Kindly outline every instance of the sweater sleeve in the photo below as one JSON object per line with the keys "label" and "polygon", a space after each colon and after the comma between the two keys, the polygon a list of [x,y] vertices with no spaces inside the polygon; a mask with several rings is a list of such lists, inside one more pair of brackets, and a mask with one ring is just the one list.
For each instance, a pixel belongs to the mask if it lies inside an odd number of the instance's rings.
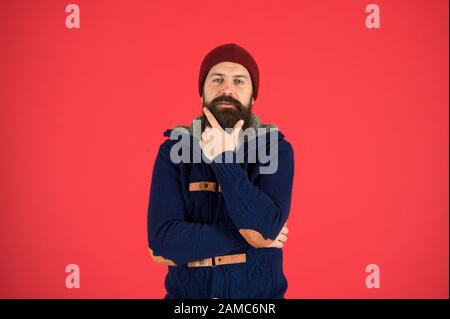
{"label": "sweater sleeve", "polygon": [[[277,237],[287,220],[290,208],[292,190],[294,167],[294,158],[292,146],[286,140],[279,144],[278,157],[278,166],[276,170],[273,174],[260,174],[254,184],[250,181],[246,172],[237,162],[225,163],[220,163],[215,159],[211,162],[211,166],[221,187],[227,209],[233,222],[239,230],[242,235],[252,247],[261,248],[267,246]],[[235,153],[231,151],[223,152],[226,158],[236,158]]]}
{"label": "sweater sleeve", "polygon": [[157,262],[171,266],[178,265],[215,256],[228,254],[236,250],[249,246],[232,223],[213,223],[209,224],[189,222],[185,220],[185,207],[181,192],[179,167],[170,160],[170,149],[169,142],[164,142],[158,152],[153,170],[148,211],[148,243],[151,256]]}

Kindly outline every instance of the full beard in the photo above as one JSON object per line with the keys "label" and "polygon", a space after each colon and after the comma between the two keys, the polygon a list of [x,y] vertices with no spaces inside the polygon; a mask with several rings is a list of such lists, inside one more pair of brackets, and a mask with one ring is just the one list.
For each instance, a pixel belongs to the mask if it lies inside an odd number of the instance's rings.
{"label": "full beard", "polygon": [[[233,129],[234,125],[240,120],[244,120],[244,123],[242,127],[242,131],[246,129],[252,125],[252,118],[251,114],[252,106],[251,99],[248,104],[245,108],[241,102],[229,96],[220,96],[208,103],[204,103],[203,106],[208,108],[214,116],[220,125],[224,129],[229,128]],[[202,133],[207,125],[211,126],[211,125],[205,115],[206,114],[202,114],[201,119],[201,127]],[[225,102],[235,106],[232,108],[218,109],[218,105]]]}

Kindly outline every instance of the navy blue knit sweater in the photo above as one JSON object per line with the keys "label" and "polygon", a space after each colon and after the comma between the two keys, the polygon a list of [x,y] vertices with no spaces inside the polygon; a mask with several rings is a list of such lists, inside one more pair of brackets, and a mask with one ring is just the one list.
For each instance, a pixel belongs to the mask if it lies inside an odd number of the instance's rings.
{"label": "navy blue knit sweater", "polygon": [[[165,282],[166,294],[165,298],[276,298],[283,298],[287,288],[287,281],[283,273],[282,260],[282,248],[263,248],[277,237],[288,218],[291,199],[294,168],[293,150],[291,144],[285,140],[282,132],[256,134],[240,146],[245,148],[243,162],[237,160],[236,152],[224,152],[225,156],[231,155],[235,161],[231,163],[217,163],[217,158],[212,162],[192,163],[196,148],[192,146],[199,141],[192,133],[192,125],[175,139],[168,139],[160,146],[153,170],[148,211],[148,242],[151,255],[155,261],[169,266]],[[202,260],[210,257],[246,253],[246,262],[212,267],[187,267],[188,262]],[[260,152],[273,155],[273,142],[277,142],[276,152],[278,161],[277,169],[271,174],[262,174],[261,168],[270,165],[260,160]],[[177,153],[189,151],[189,161],[174,163],[171,159],[170,154],[172,147],[177,147],[183,142],[185,147]],[[195,182],[214,182],[220,185],[220,191],[199,190],[190,192],[189,184]],[[253,128],[265,127],[254,114]],[[167,130],[164,135],[169,137],[173,130]]]}

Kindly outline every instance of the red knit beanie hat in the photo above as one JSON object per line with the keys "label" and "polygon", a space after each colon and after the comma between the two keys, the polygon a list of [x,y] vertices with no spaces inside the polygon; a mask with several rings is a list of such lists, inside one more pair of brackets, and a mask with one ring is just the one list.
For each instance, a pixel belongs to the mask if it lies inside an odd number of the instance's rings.
{"label": "red knit beanie hat", "polygon": [[253,96],[256,101],[258,93],[259,83],[259,70],[255,60],[245,49],[235,44],[231,43],[229,44],[225,44],[217,47],[208,53],[205,57],[200,67],[199,82],[199,93],[202,97],[204,82],[210,69],[215,65],[222,62],[232,62],[240,64],[246,68],[251,77],[253,88]]}

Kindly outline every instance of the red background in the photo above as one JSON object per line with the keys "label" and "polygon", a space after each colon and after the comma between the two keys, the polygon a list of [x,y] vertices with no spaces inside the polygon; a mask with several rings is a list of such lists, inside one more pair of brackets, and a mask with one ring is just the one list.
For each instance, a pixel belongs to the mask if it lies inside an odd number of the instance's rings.
{"label": "red background", "polygon": [[[296,167],[292,207],[288,223],[290,234],[285,250],[285,271],[290,284],[286,298],[448,298],[449,243],[448,221],[448,0],[376,1],[381,10],[381,30],[365,28],[365,1],[148,1],[79,1],[82,28],[69,30],[65,26],[67,1],[8,1],[2,1],[0,13],[0,127],[1,159],[0,174],[1,235],[0,297],[123,298],[161,298],[164,294],[163,282],[166,269],[150,261],[147,249],[146,218],[152,167],[164,130],[178,124],[188,124],[201,111],[197,87],[198,66],[206,53],[219,44],[234,42],[246,47],[255,57],[261,70],[260,94],[253,109],[263,121],[277,124],[294,147]],[[376,263],[381,269],[381,289],[365,288],[365,265]],[[79,264],[81,289],[65,288],[65,266],[71,263]]]}

